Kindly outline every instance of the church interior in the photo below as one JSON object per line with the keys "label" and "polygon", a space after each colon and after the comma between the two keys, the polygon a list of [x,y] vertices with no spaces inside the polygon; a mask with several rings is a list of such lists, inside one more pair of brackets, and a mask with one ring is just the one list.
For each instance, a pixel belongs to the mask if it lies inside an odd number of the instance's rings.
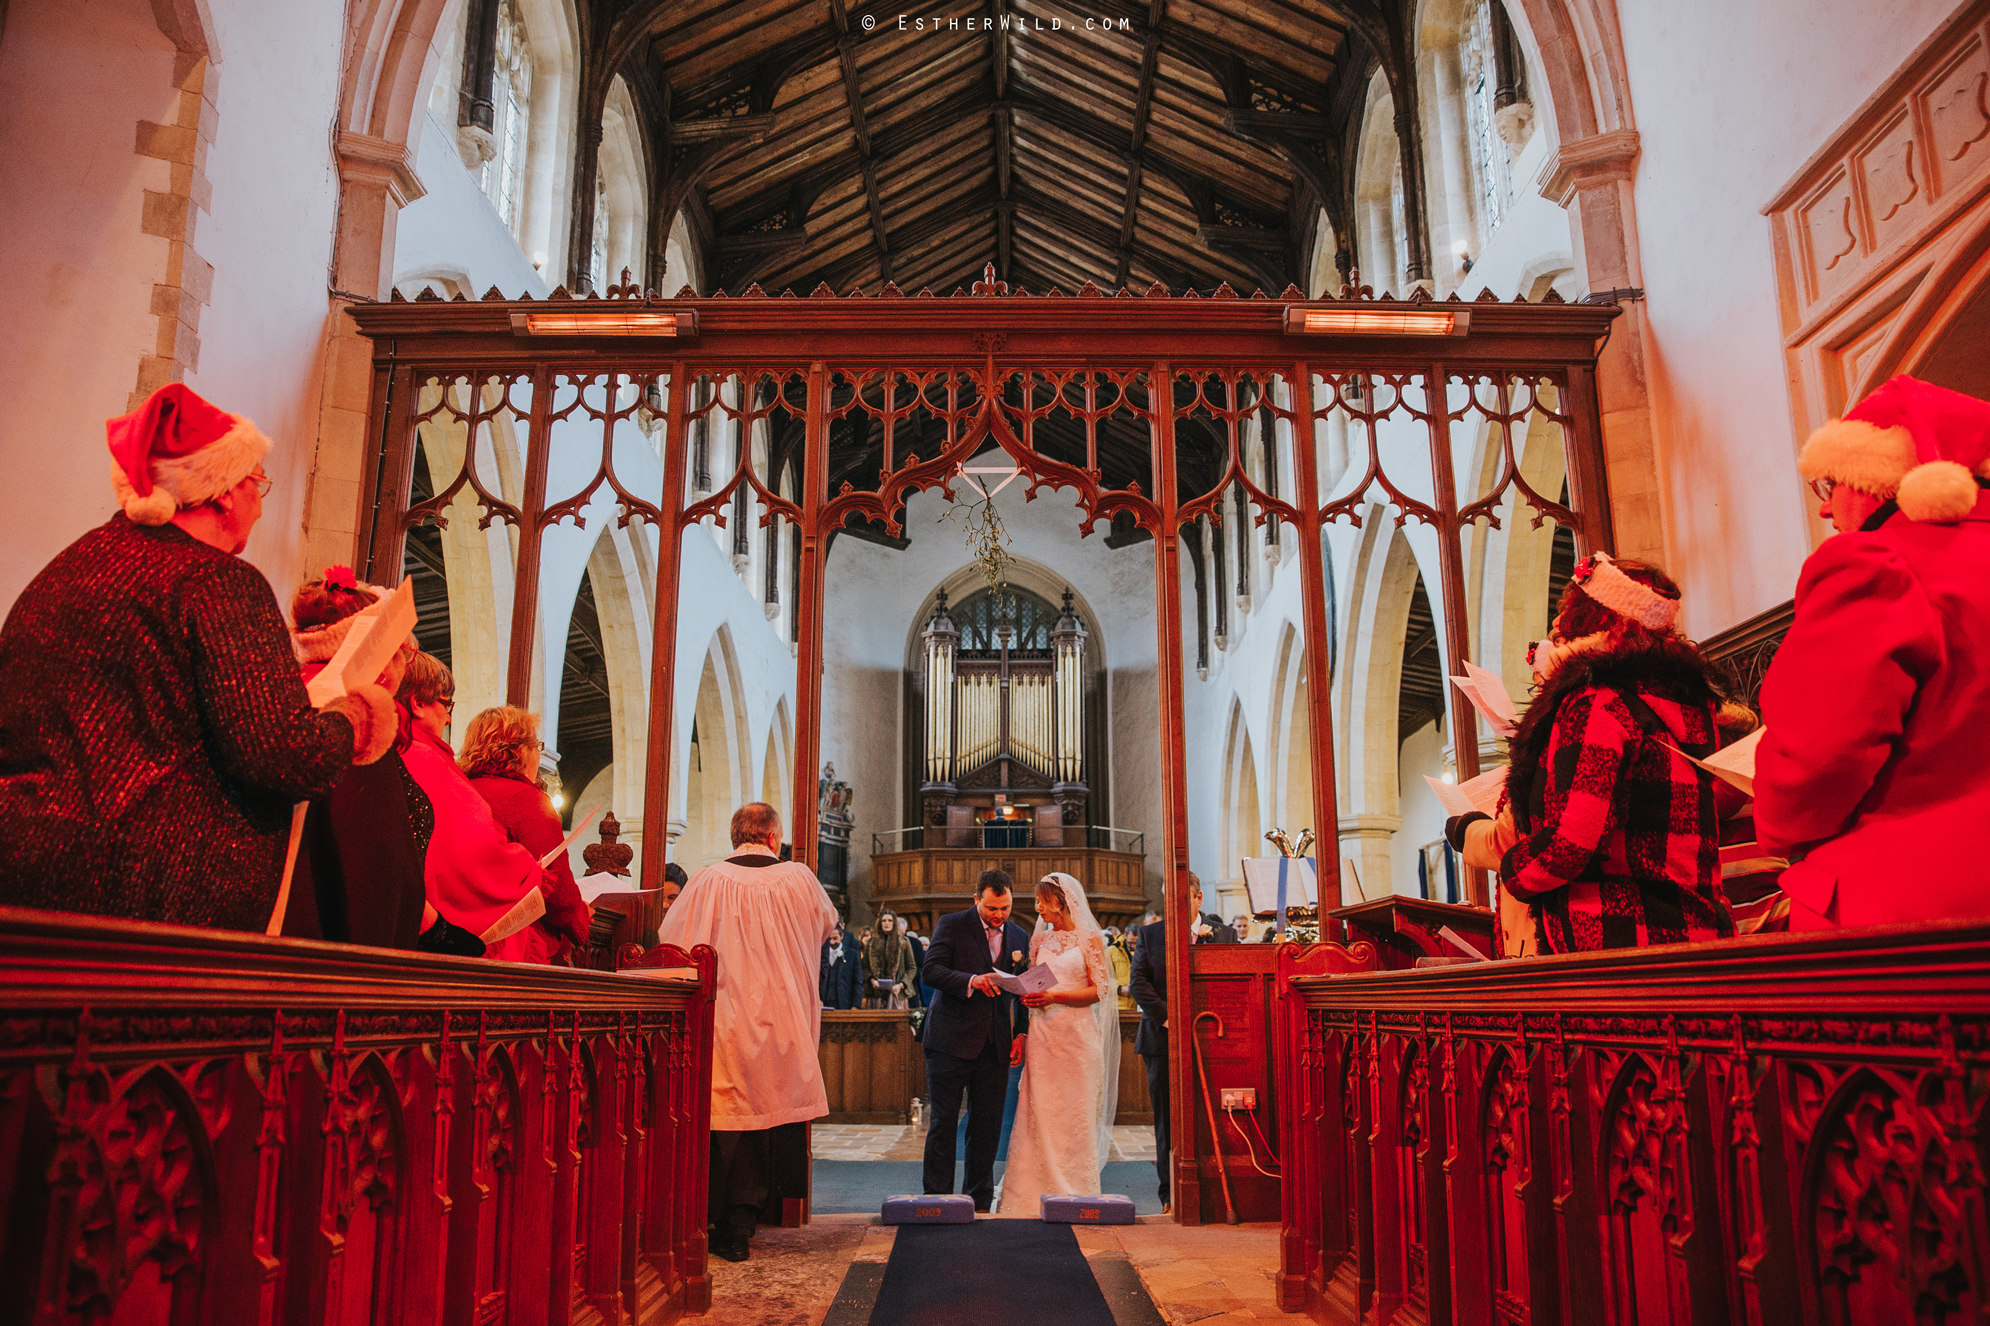
{"label": "church interior", "polygon": [[[473,716],[508,706],[537,717],[526,779],[549,797],[586,936],[537,966],[382,947],[215,924],[0,894],[0,1317],[27,1322],[877,1323],[996,1320],[907,1289],[926,1228],[880,1223],[878,1201],[919,1187],[936,994],[875,984],[872,941],[924,958],[1000,870],[1026,934],[1053,871],[1080,880],[1109,942],[1156,944],[1173,1047],[1151,1052],[1126,974],[1101,1192],[1134,1196],[1133,1224],[1076,1230],[1073,1297],[1032,1298],[1030,1252],[1004,1253],[1017,1312],[1055,1323],[1940,1323],[1990,1312],[1990,919],[1981,903],[1850,913],[1851,881],[1737,892],[1812,852],[1755,851],[1704,843],[1717,930],[1639,917],[1635,937],[1564,943],[1567,906],[1514,921],[1516,858],[1476,857],[1468,821],[1499,822],[1565,604],[1609,590],[1658,607],[1720,703],[1781,731],[1780,652],[1840,534],[1805,446],[1899,378],[1990,399],[1990,0],[960,0],[919,10],[840,0],[0,0],[0,205],[17,270],[1,297],[0,608],[22,619],[64,551],[123,511],[98,436],[178,383],[266,434],[260,521],[238,549],[281,612],[329,571],[412,598],[414,643],[452,678],[442,749],[464,752]],[[781,855],[812,870],[849,946],[823,946],[814,1037],[827,1110],[774,1140],[775,1174],[750,1260],[720,1259],[706,1203],[715,1046],[744,973],[666,919],[741,850],[736,811],[775,807]],[[1990,897],[1974,844],[1932,829],[1881,892]],[[1674,730],[1664,746],[1710,808],[1728,776]],[[0,704],[0,809],[13,818],[20,723]],[[304,800],[267,828],[288,898]],[[1990,586],[1933,611],[1976,640]],[[106,792],[73,835],[113,839],[122,801]],[[1982,697],[1950,710],[1956,733],[1990,741]],[[1918,538],[1976,538],[1982,514],[1914,527]],[[862,968],[856,998],[830,996],[832,957]],[[1981,760],[1939,783],[1990,797]]]}

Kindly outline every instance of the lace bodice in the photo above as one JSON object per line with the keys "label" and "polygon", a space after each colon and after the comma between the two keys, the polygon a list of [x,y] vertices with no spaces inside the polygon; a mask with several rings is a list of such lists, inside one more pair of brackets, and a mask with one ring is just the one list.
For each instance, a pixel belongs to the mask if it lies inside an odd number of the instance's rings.
{"label": "lace bodice", "polygon": [[1031,965],[1048,964],[1057,976],[1057,989],[1078,989],[1091,984],[1104,999],[1111,985],[1101,934],[1095,931],[1079,932],[1050,930],[1033,935],[1030,949]]}

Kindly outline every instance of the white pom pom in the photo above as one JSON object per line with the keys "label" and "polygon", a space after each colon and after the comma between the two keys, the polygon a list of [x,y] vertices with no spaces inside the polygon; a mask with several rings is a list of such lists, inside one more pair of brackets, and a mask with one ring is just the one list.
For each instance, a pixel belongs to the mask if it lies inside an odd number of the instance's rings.
{"label": "white pom pom", "polygon": [[1917,522],[1945,523],[1959,520],[1974,509],[1980,490],[1968,468],[1954,461],[1940,460],[1926,463],[1909,470],[1900,483],[1896,499],[1902,513]]}
{"label": "white pom pom", "polygon": [[154,484],[151,492],[144,496],[132,494],[124,499],[123,508],[128,518],[135,524],[150,526],[163,525],[172,519],[179,506],[173,494],[162,485]]}

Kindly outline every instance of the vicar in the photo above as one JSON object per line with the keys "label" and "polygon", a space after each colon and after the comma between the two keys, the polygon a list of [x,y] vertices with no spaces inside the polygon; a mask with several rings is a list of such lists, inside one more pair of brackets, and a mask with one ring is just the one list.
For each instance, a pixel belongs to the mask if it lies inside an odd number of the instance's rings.
{"label": "vicar", "polygon": [[1028,966],[1029,936],[1009,919],[1013,903],[1011,877],[999,869],[981,873],[974,908],[943,916],[934,928],[922,974],[924,983],[938,993],[927,1015],[923,1036],[931,1111],[924,1158],[924,1191],[943,1194],[953,1192],[959,1111],[964,1090],[969,1105],[965,1187],[978,1211],[990,1210],[994,1193],[994,1169],[1010,1065],[1022,1063],[1029,1012],[1015,996],[1001,992],[990,972],[1019,973]]}
{"label": "vicar", "polygon": [[773,1191],[774,1129],[826,1116],[829,1106],[819,1066],[820,1010],[817,982],[820,947],[836,928],[837,916],[818,880],[805,864],[781,861],[782,826],[778,811],[764,803],[750,803],[735,813],[730,824],[734,855],[695,874],[660,925],[658,941],[688,950],[699,944],[709,944],[717,954],[708,1207],[712,1254],[736,1263],[749,1257],[748,1242]]}

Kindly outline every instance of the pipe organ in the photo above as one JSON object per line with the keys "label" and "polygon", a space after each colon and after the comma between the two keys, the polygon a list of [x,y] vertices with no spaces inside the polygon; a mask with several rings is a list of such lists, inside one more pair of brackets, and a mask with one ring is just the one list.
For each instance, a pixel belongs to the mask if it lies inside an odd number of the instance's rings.
{"label": "pipe organ", "polygon": [[958,611],[969,619],[958,622],[943,590],[924,631],[925,733],[923,800],[927,824],[947,824],[949,806],[1008,802],[1008,793],[1038,793],[1061,806],[1064,823],[1083,822],[1088,790],[1085,779],[1084,645],[1087,635],[1066,589],[1062,609],[1052,623],[1050,604],[1017,590],[1000,597],[984,592],[963,601]]}

